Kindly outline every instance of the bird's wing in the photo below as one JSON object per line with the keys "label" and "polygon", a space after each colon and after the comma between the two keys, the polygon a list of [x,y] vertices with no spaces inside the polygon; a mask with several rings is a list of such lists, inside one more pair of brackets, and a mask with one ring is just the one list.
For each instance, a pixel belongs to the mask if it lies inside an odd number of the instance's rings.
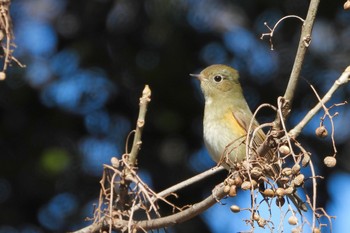
{"label": "bird's wing", "polygon": [[[254,132],[254,131],[259,125],[259,123],[254,119],[252,119],[253,115],[250,110],[245,110],[241,110],[233,111],[233,115],[241,126],[241,127],[245,129],[248,135],[253,137],[253,145],[252,143],[253,148],[250,148],[256,151],[262,143],[266,140],[266,136],[262,129],[260,129]],[[273,164],[276,162],[276,158],[273,151],[269,150],[268,152],[263,155],[267,160],[269,164]],[[272,166],[272,167],[274,175],[272,176],[279,174],[279,166],[276,164]],[[252,125],[253,126],[249,129],[252,120],[253,120]],[[250,132],[247,131],[250,130]]]}

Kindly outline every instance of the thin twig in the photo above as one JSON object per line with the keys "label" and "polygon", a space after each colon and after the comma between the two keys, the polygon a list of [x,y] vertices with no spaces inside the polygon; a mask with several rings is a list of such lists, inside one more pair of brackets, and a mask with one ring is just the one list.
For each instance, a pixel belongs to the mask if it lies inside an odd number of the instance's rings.
{"label": "thin twig", "polygon": [[175,185],[168,188],[158,193],[157,195],[161,197],[165,197],[173,193],[191,185],[210,176],[215,174],[223,170],[225,170],[225,168],[221,166],[219,167],[216,166],[206,171],[192,177]]}
{"label": "thin twig", "polygon": [[301,132],[301,131],[306,125],[316,114],[322,107],[325,103],[329,101],[334,93],[341,85],[345,84],[349,81],[350,75],[350,66],[348,66],[338,79],[334,82],[333,86],[330,89],[316,106],[311,109],[304,117],[293,129],[289,131],[289,135],[293,138],[296,138]]}
{"label": "thin twig", "polygon": [[285,16],[279,20],[277,22],[272,28],[266,23],[268,22],[264,22],[264,25],[271,31],[268,33],[263,33],[260,38],[261,39],[262,39],[266,36],[269,36],[270,46],[271,46],[271,50],[275,50],[274,49],[272,41],[273,36],[276,29],[279,24],[283,21],[288,18],[296,18],[303,22],[304,22],[304,19],[296,15],[287,15],[289,16]]}

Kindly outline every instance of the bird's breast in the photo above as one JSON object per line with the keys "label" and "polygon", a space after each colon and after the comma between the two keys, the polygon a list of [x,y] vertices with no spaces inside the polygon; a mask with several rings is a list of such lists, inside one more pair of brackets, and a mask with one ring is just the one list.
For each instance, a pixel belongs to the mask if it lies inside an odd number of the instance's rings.
{"label": "bird's breast", "polygon": [[245,158],[245,147],[244,143],[245,139],[246,131],[238,122],[233,115],[232,110],[228,109],[227,111],[219,111],[214,109],[206,108],[205,110],[203,127],[204,131],[204,141],[207,148],[210,154],[214,161],[219,162],[223,156],[227,155],[232,161],[240,161]]}

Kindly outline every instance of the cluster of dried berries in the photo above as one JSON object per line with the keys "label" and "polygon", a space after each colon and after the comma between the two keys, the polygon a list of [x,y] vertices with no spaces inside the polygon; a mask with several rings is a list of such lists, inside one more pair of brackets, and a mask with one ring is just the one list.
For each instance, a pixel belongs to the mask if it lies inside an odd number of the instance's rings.
{"label": "cluster of dried berries", "polygon": [[[300,172],[301,166],[297,163],[291,167],[286,167],[281,170],[280,173],[274,176],[273,183],[267,178],[271,175],[266,175],[271,173],[271,165],[263,164],[261,161],[249,169],[249,165],[245,165],[246,161],[241,164],[236,164],[236,169],[225,181],[225,186],[224,190],[229,196],[233,197],[237,195],[237,189],[240,188],[243,190],[259,189],[259,190],[265,198],[272,198],[276,197],[276,201],[278,206],[282,206],[285,202],[285,196],[293,194],[296,190],[296,189],[304,184],[305,179],[304,175]],[[306,167],[310,158],[308,154],[302,158],[302,165]]]}
{"label": "cluster of dried berries", "polygon": [[[328,136],[328,132],[324,125],[320,125],[315,131],[316,136],[320,138],[324,138]],[[336,158],[333,156],[326,156],[324,160],[324,164],[328,167],[334,167],[336,164]],[[348,0],[348,2],[350,6],[350,2]]]}

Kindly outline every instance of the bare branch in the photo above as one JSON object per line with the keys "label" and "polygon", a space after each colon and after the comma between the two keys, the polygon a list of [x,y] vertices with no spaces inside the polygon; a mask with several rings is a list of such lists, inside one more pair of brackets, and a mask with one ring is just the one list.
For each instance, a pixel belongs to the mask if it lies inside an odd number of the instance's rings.
{"label": "bare branch", "polygon": [[165,197],[172,193],[181,189],[189,186],[207,177],[215,174],[225,169],[221,166],[219,167],[214,167],[208,170],[190,178],[175,185],[164,190],[157,194],[158,196]]}
{"label": "bare branch", "polygon": [[[221,183],[213,189],[212,194],[202,201],[192,205],[188,208],[182,211],[169,216],[157,218],[152,220],[132,221],[131,222],[133,229],[138,229],[146,231],[148,230],[164,228],[165,227],[169,227],[174,225],[188,220],[194,217],[203,212],[210,207],[215,204],[227,194],[224,191],[224,185],[225,184]],[[112,220],[113,230],[123,229],[127,228],[130,221],[126,220],[116,219],[109,219],[105,217],[98,222],[89,226],[74,232],[75,233],[90,233],[99,232],[104,229],[108,229],[108,227]]]}
{"label": "bare branch", "polygon": [[132,149],[129,155],[129,165],[132,166],[136,165],[137,156],[142,144],[141,137],[143,129],[145,122],[145,117],[147,110],[147,106],[150,101],[151,94],[151,90],[147,84],[143,90],[142,95],[140,99],[140,107],[139,114],[137,122],[136,127],[133,144]]}
{"label": "bare branch", "polygon": [[311,0],[306,18],[303,25],[300,39],[297,52],[292,70],[287,87],[285,92],[284,97],[291,105],[292,103],[297,84],[299,79],[302,66],[306,51],[310,44],[311,40],[311,34],[318,7],[320,0]]}
{"label": "bare branch", "polygon": [[298,125],[296,125],[293,129],[289,131],[289,135],[294,138],[296,138],[301,132],[301,131],[306,125],[314,116],[323,106],[324,104],[330,100],[334,92],[342,85],[348,82],[350,77],[350,66],[348,66],[338,79],[335,81],[333,85],[330,89],[316,106],[309,111],[304,118],[300,121]]}

